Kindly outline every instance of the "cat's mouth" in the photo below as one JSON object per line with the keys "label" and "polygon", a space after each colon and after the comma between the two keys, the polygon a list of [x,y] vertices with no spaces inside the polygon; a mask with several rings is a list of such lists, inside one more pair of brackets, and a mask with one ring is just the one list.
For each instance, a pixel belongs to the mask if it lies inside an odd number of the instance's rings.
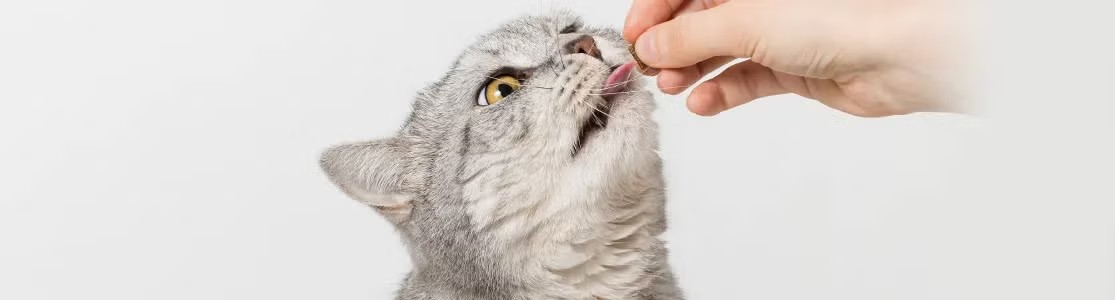
{"label": "cat's mouth", "polygon": [[582,126],[578,139],[573,146],[573,155],[575,156],[584,145],[598,132],[606,128],[608,123],[610,107],[611,107],[609,97],[605,97],[605,100],[602,105],[597,106],[597,107]]}
{"label": "cat's mouth", "polygon": [[634,66],[629,63],[614,67],[610,75],[606,80],[603,87],[604,91],[601,96],[605,100],[599,105],[595,106],[592,113],[581,127],[581,129],[578,139],[572,148],[574,157],[584,145],[598,132],[606,129],[610,115],[609,114],[612,105],[612,101],[619,95],[624,93],[632,71]]}

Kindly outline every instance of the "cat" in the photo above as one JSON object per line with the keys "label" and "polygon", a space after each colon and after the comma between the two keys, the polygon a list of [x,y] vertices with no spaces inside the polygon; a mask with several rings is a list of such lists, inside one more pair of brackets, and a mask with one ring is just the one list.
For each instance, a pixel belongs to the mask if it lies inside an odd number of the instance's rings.
{"label": "cat", "polygon": [[578,17],[566,11],[518,18],[487,34],[464,51],[445,76],[419,93],[410,116],[395,137],[335,146],[322,153],[321,166],[332,182],[350,197],[371,206],[394,225],[408,249],[413,266],[396,295],[398,299],[683,299],[669,265],[661,235],[666,228],[664,189],[655,123],[650,119],[655,103],[633,70],[628,45],[616,30],[584,26]]}

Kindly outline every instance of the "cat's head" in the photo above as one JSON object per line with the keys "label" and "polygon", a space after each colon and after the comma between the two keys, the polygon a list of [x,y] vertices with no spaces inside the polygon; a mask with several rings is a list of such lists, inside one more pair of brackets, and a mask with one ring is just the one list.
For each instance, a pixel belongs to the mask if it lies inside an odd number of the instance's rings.
{"label": "cat's head", "polygon": [[439,231],[461,231],[440,227],[467,226],[473,231],[504,229],[554,217],[581,219],[588,225],[600,219],[591,212],[602,208],[601,199],[620,196],[660,177],[655,126],[650,115],[654,108],[651,93],[644,91],[637,71],[632,71],[626,43],[615,30],[587,27],[567,13],[516,19],[487,34],[464,51],[447,75],[418,94],[411,116],[397,135],[373,141],[335,146],[324,153],[321,165],[332,181],[352,197],[374,207],[412,238],[429,237]]}

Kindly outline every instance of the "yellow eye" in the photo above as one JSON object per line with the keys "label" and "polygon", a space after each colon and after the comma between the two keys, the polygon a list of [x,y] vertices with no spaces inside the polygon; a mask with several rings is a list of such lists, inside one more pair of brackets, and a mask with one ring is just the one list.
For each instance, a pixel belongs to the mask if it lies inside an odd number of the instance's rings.
{"label": "yellow eye", "polygon": [[520,89],[521,85],[520,81],[513,76],[503,75],[504,76],[499,76],[488,82],[483,90],[479,93],[477,103],[478,105],[483,106],[492,105],[497,103],[507,97],[512,93]]}

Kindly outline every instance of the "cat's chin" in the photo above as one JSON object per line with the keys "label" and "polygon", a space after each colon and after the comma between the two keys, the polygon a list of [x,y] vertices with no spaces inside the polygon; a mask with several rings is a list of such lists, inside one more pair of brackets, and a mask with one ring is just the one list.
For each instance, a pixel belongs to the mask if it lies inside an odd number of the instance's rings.
{"label": "cat's chin", "polygon": [[611,68],[611,74],[608,76],[603,84],[603,92],[600,96],[604,100],[602,104],[594,110],[592,114],[587,118],[581,127],[578,139],[573,147],[573,156],[575,156],[600,132],[607,129],[608,124],[611,117],[610,111],[616,101],[632,92],[632,88],[635,84],[633,79],[631,78],[635,67],[633,63],[626,63]]}

